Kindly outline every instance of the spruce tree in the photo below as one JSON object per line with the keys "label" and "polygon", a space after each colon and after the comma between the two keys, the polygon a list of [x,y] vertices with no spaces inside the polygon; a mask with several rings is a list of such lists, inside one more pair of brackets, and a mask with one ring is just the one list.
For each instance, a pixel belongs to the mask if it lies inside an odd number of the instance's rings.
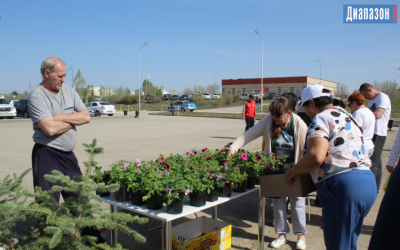
{"label": "spruce tree", "polygon": [[23,197],[22,192],[22,179],[32,169],[28,169],[18,176],[14,173],[13,175],[13,179],[10,179],[10,175],[7,175],[0,183],[0,243],[2,247],[12,249],[17,248],[18,242],[15,237],[16,233],[11,230],[20,220],[25,220],[25,211],[27,206],[25,205],[27,197]]}
{"label": "spruce tree", "polygon": [[[45,175],[46,180],[55,184],[50,191],[42,191],[40,187],[36,187],[34,192],[24,191],[25,196],[35,198],[36,202],[30,205],[27,209],[23,209],[26,215],[38,219],[43,230],[38,234],[32,233],[23,239],[23,249],[77,249],[123,249],[120,244],[113,248],[106,243],[96,244],[97,237],[82,235],[83,228],[90,228],[98,230],[103,229],[112,229],[116,227],[123,232],[134,238],[136,241],[144,243],[146,239],[136,231],[127,226],[127,223],[137,223],[141,224],[149,222],[147,218],[141,218],[124,213],[116,213],[104,212],[100,205],[102,200],[99,196],[95,194],[95,191],[106,192],[112,192],[119,189],[119,185],[115,184],[107,185],[103,183],[97,184],[90,177],[93,168],[97,166],[97,162],[94,159],[95,155],[103,153],[103,148],[96,146],[96,139],[93,139],[92,145],[84,143],[85,150],[89,155],[89,161],[85,162],[86,170],[84,175],[77,177],[73,180],[68,176],[63,175],[60,171],[53,170],[51,175]],[[68,198],[62,203],[59,204],[50,198],[50,193],[61,192],[61,191],[79,193],[78,199],[72,197]]]}

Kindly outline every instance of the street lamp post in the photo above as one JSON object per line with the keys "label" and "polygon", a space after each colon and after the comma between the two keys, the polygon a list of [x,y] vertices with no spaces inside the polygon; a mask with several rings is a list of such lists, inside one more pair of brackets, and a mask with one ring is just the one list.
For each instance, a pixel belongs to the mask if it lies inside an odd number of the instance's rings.
{"label": "street lamp post", "polygon": [[320,80],[319,84],[321,85],[321,62],[322,64],[321,60],[315,60],[320,63]]}
{"label": "street lamp post", "polygon": [[141,105],[140,100],[141,93],[140,84],[141,86],[140,79],[140,50],[148,43],[146,42],[139,50],[139,87],[138,91],[139,97],[139,113],[141,109]]}
{"label": "street lamp post", "polygon": [[[147,78],[147,65],[148,63],[152,64],[155,64],[151,62],[147,62],[147,59],[146,61],[146,80]],[[148,90],[147,85],[148,87],[148,83],[147,81],[146,88],[146,96],[148,94]]]}
{"label": "street lamp post", "polygon": [[261,107],[260,111],[262,112],[263,98],[263,40],[257,31],[254,32],[260,37],[262,43],[261,44],[261,94],[260,98],[261,102],[259,103],[261,103]]}

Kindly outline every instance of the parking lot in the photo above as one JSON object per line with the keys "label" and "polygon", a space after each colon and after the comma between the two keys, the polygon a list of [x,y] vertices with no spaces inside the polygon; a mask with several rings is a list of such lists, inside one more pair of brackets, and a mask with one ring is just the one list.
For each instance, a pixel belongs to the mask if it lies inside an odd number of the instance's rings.
{"label": "parking lot", "polygon": [[[98,140],[98,145],[105,148],[105,154],[99,155],[96,159],[103,168],[108,169],[111,163],[121,160],[145,160],[156,159],[159,154],[169,154],[184,153],[193,149],[210,148],[220,148],[227,143],[232,141],[244,131],[245,123],[240,119],[228,119],[168,116],[152,116],[143,111],[138,120],[132,116],[124,117],[122,115],[93,117],[91,123],[77,128],[78,132],[78,143],[74,151],[80,163],[87,160],[87,155],[83,150],[82,143],[90,143],[95,136]],[[32,140],[33,129],[30,119],[23,119],[17,118],[12,120],[6,119],[0,120],[1,141],[0,148],[0,177],[4,178],[7,174],[20,173],[24,170],[31,167],[31,151],[34,144]],[[257,206],[258,194],[255,193],[217,207],[219,218],[233,225],[233,236],[232,243],[235,249],[255,249],[257,242]],[[321,228],[321,209],[313,205],[313,198],[311,198],[311,221],[307,221],[307,249],[324,249],[323,234]],[[146,229],[148,225],[131,225],[147,238],[147,243],[139,246],[135,241],[120,234],[121,242],[125,248],[134,249],[160,249],[161,243],[160,239],[161,234],[159,229],[148,233]],[[363,230],[358,241],[359,249],[366,249],[369,242],[370,236],[383,195],[383,191],[381,191],[374,206],[365,221]],[[272,223],[272,208],[269,201],[266,211],[266,227],[265,242],[271,242],[276,236]],[[382,162],[385,167],[397,130],[389,132],[382,157]],[[279,249],[295,249],[297,237],[290,233],[288,236],[289,244],[285,245]],[[253,152],[261,149],[261,138],[260,138],[244,147]],[[32,177],[29,173],[22,185],[32,191]],[[174,225],[190,218],[194,218],[194,215],[177,221]],[[104,231],[105,238],[109,240],[110,236],[109,231]],[[210,211],[205,211],[196,215],[208,215]],[[383,179],[388,175],[385,169]],[[103,204],[104,209],[108,209],[108,205]],[[155,222],[155,226],[162,223]]]}

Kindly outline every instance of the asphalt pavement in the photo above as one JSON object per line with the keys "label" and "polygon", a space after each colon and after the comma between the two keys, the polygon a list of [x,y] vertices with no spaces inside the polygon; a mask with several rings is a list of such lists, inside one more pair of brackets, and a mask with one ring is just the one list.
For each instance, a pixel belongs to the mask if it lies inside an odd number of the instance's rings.
{"label": "asphalt pavement", "polygon": [[[165,155],[180,153],[203,148],[218,149],[231,142],[244,131],[245,123],[239,119],[230,119],[172,116],[152,116],[145,112],[141,112],[140,117],[116,115],[112,117],[92,117],[91,123],[78,127],[78,142],[74,151],[82,168],[82,162],[87,160],[88,156],[83,150],[82,143],[90,143],[94,137],[98,139],[98,146],[104,147],[105,153],[96,157],[96,161],[107,170],[112,163],[121,160],[148,160],[155,159],[161,154]],[[32,139],[33,132],[31,119],[2,119],[0,123],[0,156],[1,180],[8,174],[16,173],[20,174],[26,169],[31,167],[31,153],[34,143]],[[233,225],[233,234],[232,243],[235,249],[256,249],[257,243],[257,209],[258,193],[251,194],[219,206],[218,213],[220,219]],[[321,209],[313,205],[314,197],[311,197],[311,220],[307,222],[307,249],[324,249],[324,245],[322,229]],[[120,241],[125,248],[132,249],[161,249],[161,234],[159,229],[147,233],[147,225],[130,225],[136,230],[147,238],[147,242],[143,245],[137,243],[132,239],[120,233]],[[381,191],[373,208],[365,220],[364,226],[358,242],[358,249],[367,249],[370,237],[376,217],[384,192]],[[266,211],[266,229],[265,237],[266,245],[277,236],[272,225],[272,210],[271,203],[269,200]],[[394,130],[389,132],[382,156],[382,164],[386,165],[398,128],[394,128]],[[245,146],[244,148],[251,151],[259,151],[261,147],[261,137]],[[289,243],[279,249],[295,249],[297,237],[290,233],[288,237]],[[24,180],[23,187],[33,191],[32,177],[30,173]],[[183,222],[196,217],[192,215],[174,222],[173,225]],[[103,231],[105,238],[110,239],[110,231]],[[384,168],[382,186],[388,174]],[[196,215],[210,215],[210,211],[205,211]],[[102,204],[105,210],[109,209],[108,205]],[[153,225],[162,224],[157,220]]]}

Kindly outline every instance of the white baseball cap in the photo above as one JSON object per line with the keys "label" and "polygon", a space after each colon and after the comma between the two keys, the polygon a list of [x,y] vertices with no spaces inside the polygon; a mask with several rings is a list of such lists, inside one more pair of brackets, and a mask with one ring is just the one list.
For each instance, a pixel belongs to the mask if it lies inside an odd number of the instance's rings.
{"label": "white baseball cap", "polygon": [[330,90],[329,90],[325,88],[321,85],[311,85],[307,87],[303,89],[303,90],[301,93],[301,100],[302,102],[300,106],[298,107],[297,111],[302,107],[304,103],[311,99],[312,99],[324,96],[330,97],[331,95]]}

